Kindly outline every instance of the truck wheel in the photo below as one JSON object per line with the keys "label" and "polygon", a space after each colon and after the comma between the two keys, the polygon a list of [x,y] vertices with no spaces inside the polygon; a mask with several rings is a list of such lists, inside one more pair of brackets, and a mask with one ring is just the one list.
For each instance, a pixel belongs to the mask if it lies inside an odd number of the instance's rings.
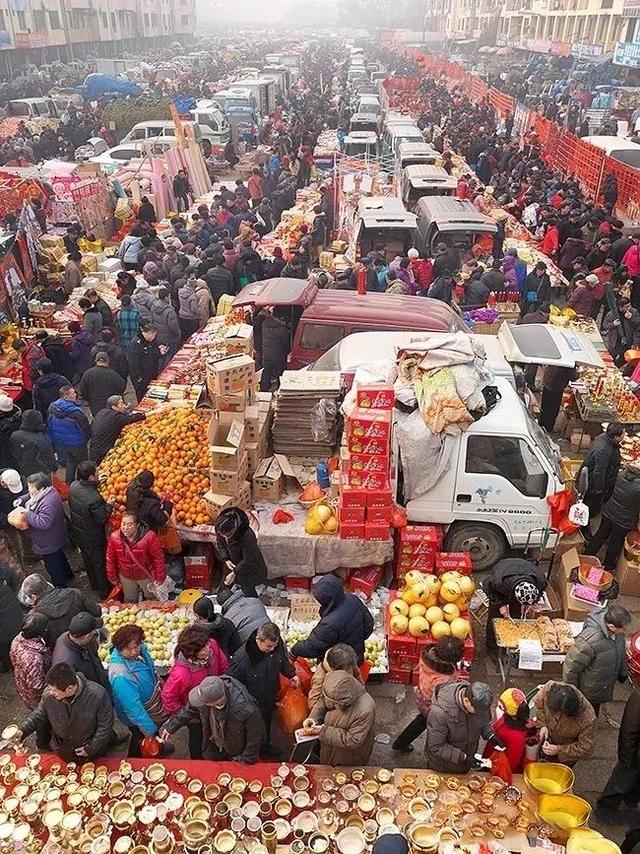
{"label": "truck wheel", "polygon": [[449,529],[445,537],[445,551],[460,552],[468,552],[471,556],[474,570],[478,571],[490,568],[498,561],[504,557],[507,548],[504,536],[500,530],[491,525],[479,523],[475,524],[454,524]]}

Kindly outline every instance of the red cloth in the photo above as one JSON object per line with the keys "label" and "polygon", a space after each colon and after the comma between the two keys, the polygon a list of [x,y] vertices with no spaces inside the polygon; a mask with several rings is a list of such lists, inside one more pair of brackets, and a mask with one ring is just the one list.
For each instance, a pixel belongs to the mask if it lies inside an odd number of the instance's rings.
{"label": "red cloth", "polygon": [[[506,747],[506,755],[513,773],[522,773],[524,760],[526,751],[526,741],[528,734],[527,730],[517,729],[509,726],[504,716],[495,720],[492,726],[494,731]],[[493,746],[485,751],[486,756],[493,750]]]}
{"label": "red cloth", "polygon": [[559,245],[559,232],[557,226],[550,226],[547,230],[540,245],[541,252],[550,257],[557,252]]}
{"label": "red cloth", "polygon": [[134,544],[126,543],[119,530],[110,535],[107,545],[106,560],[106,570],[107,578],[112,584],[116,584],[121,576],[137,580],[151,580],[161,583],[166,577],[166,569],[164,555],[158,537],[154,532],[149,530]]}
{"label": "red cloth", "polygon": [[414,274],[416,282],[420,287],[422,289],[428,288],[433,283],[433,265],[430,259],[413,259],[410,264],[410,267]]}
{"label": "red cloth", "polygon": [[229,669],[229,661],[214,639],[209,640],[210,652],[209,662],[204,667],[192,664],[181,658],[174,662],[166,682],[161,691],[162,702],[166,711],[172,714],[182,710],[188,703],[188,694],[191,689],[198,686],[206,677],[225,675]]}

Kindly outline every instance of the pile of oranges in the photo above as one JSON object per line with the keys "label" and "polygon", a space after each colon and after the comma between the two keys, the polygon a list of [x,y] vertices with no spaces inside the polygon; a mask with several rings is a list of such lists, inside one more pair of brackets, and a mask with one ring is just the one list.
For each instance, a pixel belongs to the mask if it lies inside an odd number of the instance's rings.
{"label": "pile of oranges", "polygon": [[211,522],[211,514],[202,497],[209,488],[208,468],[209,464],[207,431],[208,419],[197,411],[186,408],[172,408],[150,415],[143,421],[129,426],[101,464],[100,473],[103,496],[120,512],[124,510],[126,489],[131,480],[143,470],[151,470],[155,477],[154,489],[161,495],[168,495],[174,506],[177,522],[188,527]]}

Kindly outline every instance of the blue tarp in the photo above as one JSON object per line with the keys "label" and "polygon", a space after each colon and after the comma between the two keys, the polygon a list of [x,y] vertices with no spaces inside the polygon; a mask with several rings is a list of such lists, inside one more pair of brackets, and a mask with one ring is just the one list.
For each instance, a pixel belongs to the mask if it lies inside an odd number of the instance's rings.
{"label": "blue tarp", "polygon": [[180,94],[175,97],[174,102],[175,107],[179,115],[186,115],[196,108],[197,104],[196,99],[186,95]]}
{"label": "blue tarp", "polygon": [[76,91],[89,101],[95,100],[107,94],[115,94],[132,97],[138,97],[142,94],[142,90],[137,84],[120,77],[94,73],[87,76],[83,84],[76,87]]}

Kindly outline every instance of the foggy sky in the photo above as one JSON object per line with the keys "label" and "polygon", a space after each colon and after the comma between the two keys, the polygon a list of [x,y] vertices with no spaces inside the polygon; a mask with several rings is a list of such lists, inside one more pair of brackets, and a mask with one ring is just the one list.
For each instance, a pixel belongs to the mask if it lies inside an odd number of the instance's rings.
{"label": "foggy sky", "polygon": [[[276,23],[288,21],[291,26],[291,13],[300,0],[242,0],[238,3],[225,0],[197,0],[196,4],[197,20],[197,28],[202,29],[214,27],[216,22],[223,24],[233,23],[237,22],[246,25],[265,23]],[[314,0],[315,5],[324,0]]]}

